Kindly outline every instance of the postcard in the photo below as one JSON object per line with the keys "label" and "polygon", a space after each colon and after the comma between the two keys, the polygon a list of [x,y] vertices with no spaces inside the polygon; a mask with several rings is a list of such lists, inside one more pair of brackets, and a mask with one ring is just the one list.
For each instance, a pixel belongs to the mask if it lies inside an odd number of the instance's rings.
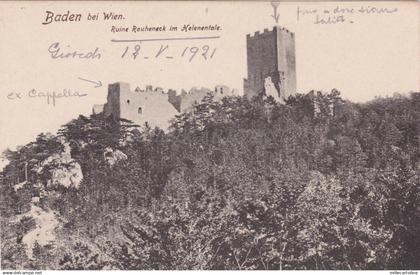
{"label": "postcard", "polygon": [[279,270],[286,271],[309,270],[379,270],[401,274],[418,274],[420,267],[420,62],[419,3],[414,1],[287,2],[271,1],[86,1],[6,1],[0,3],[0,42],[1,269],[13,272],[24,270],[96,270]]}

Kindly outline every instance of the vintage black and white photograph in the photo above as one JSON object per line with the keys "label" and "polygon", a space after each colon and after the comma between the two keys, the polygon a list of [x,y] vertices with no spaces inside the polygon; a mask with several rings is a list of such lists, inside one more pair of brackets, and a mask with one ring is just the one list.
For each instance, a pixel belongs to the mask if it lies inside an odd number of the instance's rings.
{"label": "vintage black and white photograph", "polygon": [[0,183],[1,269],[10,271],[29,270],[120,270],[294,270],[377,270],[415,275],[420,268],[420,64],[419,3],[414,1],[359,2],[201,1],[146,1],[142,2],[90,1],[30,2],[7,1],[0,3]]}

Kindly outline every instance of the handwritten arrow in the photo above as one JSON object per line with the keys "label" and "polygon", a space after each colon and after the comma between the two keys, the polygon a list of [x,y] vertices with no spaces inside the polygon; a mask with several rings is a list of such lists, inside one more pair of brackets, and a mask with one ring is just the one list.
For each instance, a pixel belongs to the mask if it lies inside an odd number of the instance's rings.
{"label": "handwritten arrow", "polygon": [[83,81],[89,82],[95,84],[95,86],[93,87],[97,88],[102,86],[102,82],[100,80],[98,81],[94,81],[86,79],[79,77],[77,78]]}
{"label": "handwritten arrow", "polygon": [[270,16],[273,17],[276,22],[277,23],[278,23],[279,17],[279,13],[278,15],[277,9],[280,3],[279,1],[271,1],[271,4],[273,8],[273,14]]}

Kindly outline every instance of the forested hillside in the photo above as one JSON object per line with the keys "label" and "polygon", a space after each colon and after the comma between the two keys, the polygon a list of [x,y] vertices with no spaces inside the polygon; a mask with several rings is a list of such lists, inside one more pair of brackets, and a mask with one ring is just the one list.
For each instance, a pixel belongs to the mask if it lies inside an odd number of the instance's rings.
{"label": "forested hillside", "polygon": [[420,93],[377,99],[362,105],[342,100],[338,92],[334,91],[328,94],[313,93],[290,98],[285,105],[277,104],[272,98],[248,100],[242,97],[228,97],[217,103],[209,95],[190,112],[180,115],[173,120],[171,131],[165,133],[161,130],[95,115],[88,117],[81,116],[62,126],[57,135],[41,134],[34,142],[3,154],[9,161],[1,176],[1,264],[4,269],[408,269],[420,269]]}

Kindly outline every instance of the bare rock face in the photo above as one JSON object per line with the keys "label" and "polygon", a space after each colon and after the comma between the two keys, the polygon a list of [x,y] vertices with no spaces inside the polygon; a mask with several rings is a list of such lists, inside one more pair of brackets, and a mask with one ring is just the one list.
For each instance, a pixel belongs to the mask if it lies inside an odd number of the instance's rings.
{"label": "bare rock face", "polygon": [[61,185],[67,188],[71,187],[75,188],[79,188],[83,178],[82,170],[80,165],[72,158],[70,152],[71,150],[69,144],[63,141],[64,148],[63,152],[57,154],[53,154],[42,162],[37,172],[40,173],[47,169],[51,174],[51,178],[47,181],[47,186],[57,186]]}
{"label": "bare rock face", "polygon": [[284,100],[281,96],[280,98],[279,92],[276,88],[275,84],[272,81],[271,77],[266,77],[264,81],[264,86],[265,94],[268,98],[268,96],[272,96],[274,100],[283,104],[284,104]]}
{"label": "bare rock face", "polygon": [[118,162],[122,160],[126,160],[128,156],[121,151],[117,149],[113,150],[114,149],[107,147],[109,148],[106,148],[103,155],[106,162],[111,166],[115,165]]}
{"label": "bare rock face", "polygon": [[22,239],[22,243],[26,245],[26,253],[29,259],[33,259],[33,249],[36,243],[41,246],[43,246],[54,243],[56,238],[55,231],[59,224],[56,214],[50,210],[45,210],[40,207],[36,205],[37,201],[33,199],[32,202],[30,211],[22,215],[22,217],[26,217],[34,220],[35,224],[35,228],[34,228],[25,234]]}
{"label": "bare rock face", "polygon": [[71,162],[73,163],[67,163],[64,165],[60,166],[60,167],[53,170],[52,177],[50,181],[49,180],[48,185],[61,185],[65,187],[71,187],[78,188],[83,178],[83,177],[80,165],[76,162]]}
{"label": "bare rock face", "polygon": [[17,191],[21,189],[27,184],[27,181],[24,181],[19,183],[15,185],[14,184],[14,188],[15,192],[19,192]]}

